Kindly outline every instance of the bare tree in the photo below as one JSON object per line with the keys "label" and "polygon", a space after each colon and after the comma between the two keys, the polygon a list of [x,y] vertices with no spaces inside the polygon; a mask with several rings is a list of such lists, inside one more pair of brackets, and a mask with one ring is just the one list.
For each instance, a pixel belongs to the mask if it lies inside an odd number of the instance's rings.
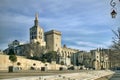
{"label": "bare tree", "polygon": [[117,31],[113,31],[113,32],[115,35],[115,37],[113,37],[113,43],[112,48],[116,51],[118,52],[116,53],[120,53],[120,29],[119,27]]}
{"label": "bare tree", "polygon": [[118,28],[117,31],[112,30],[114,31],[112,32],[116,35],[113,37],[113,45],[111,46],[110,57],[111,63],[114,68],[117,67],[119,67],[120,69],[120,28]]}
{"label": "bare tree", "polygon": [[43,54],[46,48],[44,46],[40,46],[40,44],[38,43],[27,43],[29,44],[25,44],[23,47],[23,54],[29,58],[33,57],[37,57],[36,58],[41,56],[42,52]]}

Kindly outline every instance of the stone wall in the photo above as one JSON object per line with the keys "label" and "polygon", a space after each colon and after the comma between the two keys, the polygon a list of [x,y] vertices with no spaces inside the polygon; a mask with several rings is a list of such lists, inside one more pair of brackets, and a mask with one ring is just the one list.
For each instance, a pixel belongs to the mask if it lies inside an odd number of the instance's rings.
{"label": "stone wall", "polygon": [[[14,67],[15,66],[21,68],[23,69],[21,70],[27,70],[32,68],[30,67],[32,67],[39,70],[42,68],[40,67],[47,67],[48,70],[59,70],[59,67],[61,67],[61,65],[54,63],[43,63],[40,61],[28,59],[25,58],[20,56],[17,56],[17,62],[14,63]],[[9,56],[8,55],[4,55],[0,54],[0,70],[8,70],[8,66],[9,66],[13,65],[10,61],[9,58]],[[20,65],[19,66],[16,64],[20,63]]]}

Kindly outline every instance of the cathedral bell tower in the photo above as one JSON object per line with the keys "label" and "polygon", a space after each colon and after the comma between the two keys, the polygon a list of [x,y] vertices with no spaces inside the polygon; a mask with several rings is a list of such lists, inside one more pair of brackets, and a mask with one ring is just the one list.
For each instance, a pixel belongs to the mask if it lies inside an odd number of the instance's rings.
{"label": "cathedral bell tower", "polygon": [[30,28],[30,43],[38,43],[42,46],[46,46],[46,44],[44,40],[44,31],[39,25],[38,16],[37,12],[35,15],[34,26]]}

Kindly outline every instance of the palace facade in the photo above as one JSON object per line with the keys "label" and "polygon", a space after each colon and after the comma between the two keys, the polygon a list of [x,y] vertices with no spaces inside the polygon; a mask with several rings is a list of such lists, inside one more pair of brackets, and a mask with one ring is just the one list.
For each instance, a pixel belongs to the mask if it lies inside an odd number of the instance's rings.
{"label": "palace facade", "polygon": [[[10,44],[9,44],[7,49],[3,51],[7,54],[8,54],[10,49],[13,49],[16,54],[18,55],[30,57],[36,56],[40,56],[40,54],[46,52],[51,51],[55,51],[60,55],[59,62],[60,63],[62,62],[67,65],[71,65],[71,58],[70,58],[72,55],[73,54],[79,51],[80,50],[75,49],[67,48],[65,44],[63,47],[61,43],[61,39],[62,33],[59,31],[55,30],[51,30],[47,32],[44,32],[43,28],[40,25],[39,27],[38,14],[36,14],[35,17],[33,28],[32,26],[29,31],[30,33],[30,42],[25,44],[19,44],[21,43],[17,40],[14,41]],[[38,50],[35,51],[39,51],[35,53],[31,50],[34,48]],[[38,47],[32,45],[33,44],[40,44],[38,45],[39,47],[39,49],[36,48]]]}
{"label": "palace facade", "polygon": [[44,29],[39,25],[38,14],[35,15],[34,25],[29,29],[30,37],[30,42],[28,43],[22,44],[17,40],[13,41],[12,43],[8,45],[8,48],[4,50],[4,53],[8,54],[10,50],[10,49],[14,49],[13,50],[17,55],[22,56],[31,57],[35,56],[39,56],[42,54],[40,53],[45,53],[51,51],[56,51],[59,56],[59,60],[58,62],[59,64],[64,63],[64,65],[68,66],[72,65],[77,66],[83,66],[83,65],[88,68],[101,69],[108,69],[109,67],[109,58],[107,54],[105,53],[107,52],[100,52],[104,50],[102,49],[101,51],[100,49],[92,50],[89,52],[82,51],[75,49],[73,49],[69,48],[65,45],[62,46],[61,39],[62,41],[61,35],[62,37],[62,33],[60,31],[56,30],[52,30],[45,32],[44,33]]}

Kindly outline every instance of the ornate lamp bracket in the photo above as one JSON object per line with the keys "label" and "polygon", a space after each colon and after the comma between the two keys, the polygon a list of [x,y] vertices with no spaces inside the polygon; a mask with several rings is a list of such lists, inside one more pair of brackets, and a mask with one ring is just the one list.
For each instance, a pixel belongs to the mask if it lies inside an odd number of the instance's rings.
{"label": "ornate lamp bracket", "polygon": [[[111,14],[112,18],[116,18],[117,12],[115,11],[117,11],[115,7],[116,5],[116,4],[115,0],[111,0],[110,3],[111,7],[112,5],[112,10]],[[120,0],[119,1],[120,3]]]}

